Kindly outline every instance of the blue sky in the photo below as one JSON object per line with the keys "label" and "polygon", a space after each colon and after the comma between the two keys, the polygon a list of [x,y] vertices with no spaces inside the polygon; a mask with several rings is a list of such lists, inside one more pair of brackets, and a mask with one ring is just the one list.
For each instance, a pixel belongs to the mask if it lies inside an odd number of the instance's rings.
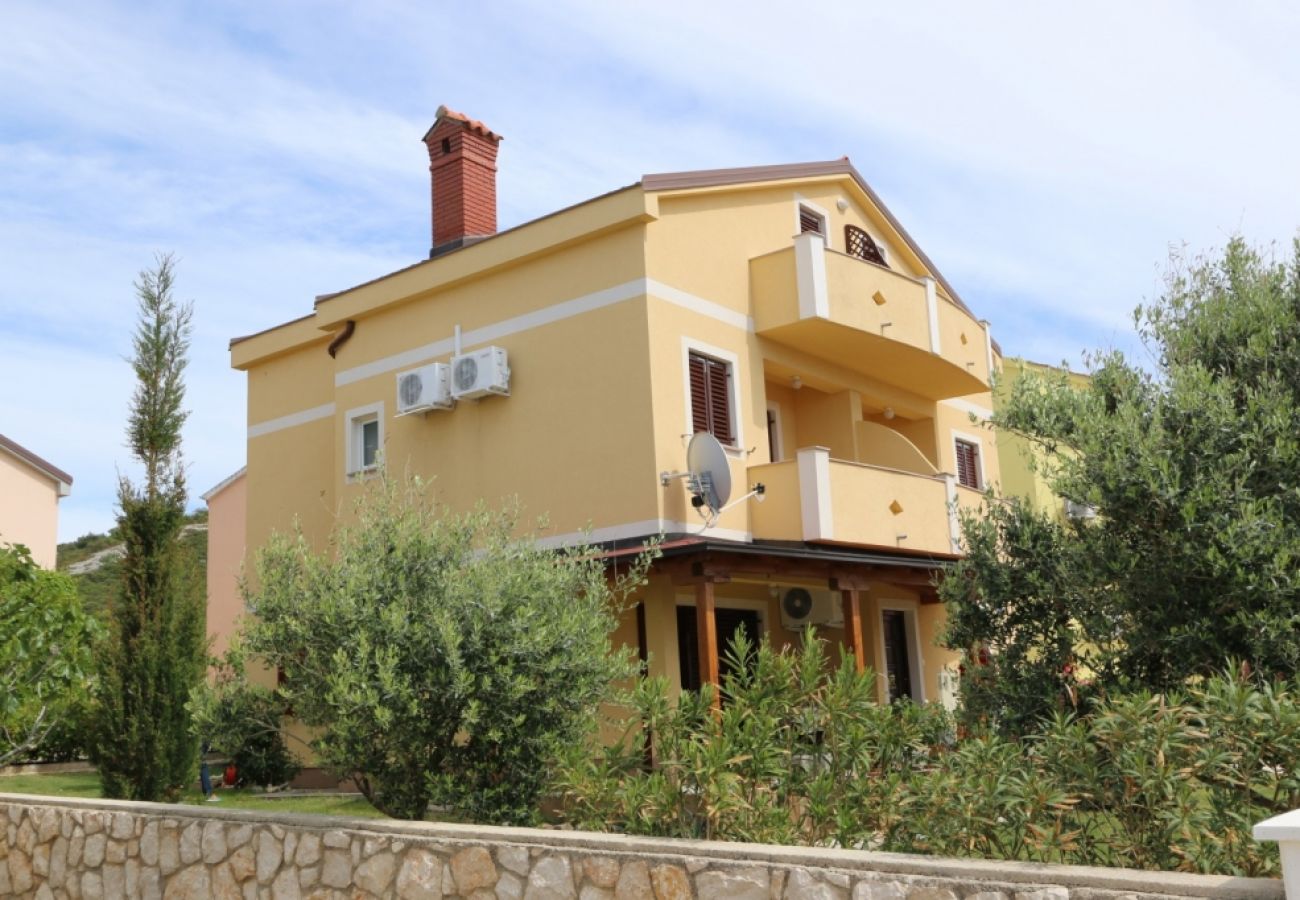
{"label": "blue sky", "polygon": [[1300,53],[1300,8],[1292,3],[1105,2],[1091,3],[611,3],[605,0],[478,4],[395,2],[6,2],[0,70],[0,431],[75,475],[73,494],[61,503],[60,539],[111,526],[117,476],[136,474],[122,437],[132,378],[126,362],[135,312],[132,280],[162,250],[178,255],[180,291],[196,308],[185,447],[194,498],[244,463],[244,377],[229,368],[228,339],[310,312],[312,299],[423,258],[428,250],[428,171],[422,136],[442,102],[482,120],[504,136],[498,177],[502,228],[662,171],[850,157],[1011,354],[1078,365],[1085,347],[1135,348],[1130,310],[1157,294],[1170,248],[1210,252],[1234,233],[1285,248],[1300,226]]}

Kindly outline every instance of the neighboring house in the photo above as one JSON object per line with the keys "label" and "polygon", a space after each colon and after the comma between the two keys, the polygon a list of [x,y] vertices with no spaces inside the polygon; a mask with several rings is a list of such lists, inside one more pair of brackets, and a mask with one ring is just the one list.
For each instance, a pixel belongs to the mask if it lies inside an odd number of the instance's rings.
{"label": "neighboring house", "polygon": [[73,477],[5,436],[0,434],[0,545],[26,545],[38,565],[51,570],[56,566],[58,528],[58,504],[60,499],[70,495]]}
{"label": "neighboring house", "polygon": [[[1095,513],[1088,507],[1067,501],[1055,494],[1048,484],[1044,467],[1048,462],[1044,451],[1019,435],[999,428],[996,439],[1000,459],[1002,492],[1006,496],[1019,496],[1039,511],[1046,511],[1063,520],[1065,516],[1090,517]],[[1084,389],[1089,382],[1089,376],[1058,367],[1012,357],[1004,360],[994,397],[995,410],[1005,403],[1018,383],[1026,376],[1058,376],[1064,372],[1070,386],[1078,391]]]}
{"label": "neighboring house", "polygon": [[[662,533],[664,554],[615,637],[650,658],[650,671],[687,688],[718,677],[720,652],[737,628],[767,635],[777,646],[797,641],[801,621],[822,622],[824,634],[882,673],[881,694],[940,700],[954,655],[934,645],[944,615],[930,584],[958,546],[954,506],[973,506],[999,471],[996,443],[969,416],[990,414],[989,382],[1001,356],[988,331],[847,160],[658,175],[497,234],[495,176],[499,134],[443,107],[428,133],[433,201],[431,259],[319,299],[309,315],[231,342],[232,366],[248,374],[247,545],[252,551],[296,519],[319,548],[370,472],[433,476],[436,499],[454,509],[518,496],[528,517],[547,515],[553,545],[588,537],[616,561]],[[685,471],[687,439],[704,430],[724,444],[735,496],[762,482],[765,502],[739,502],[706,529],[684,480],[660,475]],[[404,376],[434,363],[451,363],[457,348],[475,360],[482,396],[445,408],[401,415]],[[449,371],[440,368],[404,380],[433,390]]]}
{"label": "neighboring house", "polygon": [[210,653],[217,658],[225,654],[244,608],[239,583],[245,561],[247,510],[246,469],[242,468],[200,496],[208,505],[208,551],[206,572],[207,590],[207,630],[212,639]]}

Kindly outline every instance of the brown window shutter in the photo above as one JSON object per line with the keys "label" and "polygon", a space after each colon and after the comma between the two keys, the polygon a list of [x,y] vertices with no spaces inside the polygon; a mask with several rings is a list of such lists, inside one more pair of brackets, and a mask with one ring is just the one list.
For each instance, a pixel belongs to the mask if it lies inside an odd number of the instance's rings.
{"label": "brown window shutter", "polygon": [[692,415],[692,428],[694,433],[709,431],[708,400],[707,381],[708,383],[707,359],[692,352],[689,356],[689,372]]}
{"label": "brown window shutter", "polygon": [[978,490],[982,488],[979,477],[978,446],[968,441],[958,440],[955,442],[956,450],[957,476],[960,484]]}
{"label": "brown window shutter", "polygon": [[822,218],[812,211],[800,205],[799,210],[800,233],[812,232],[823,235]]}
{"label": "brown window shutter", "polygon": [[878,246],[866,231],[854,225],[845,225],[845,244],[848,254],[886,267],[887,264]]}
{"label": "brown window shutter", "polygon": [[710,397],[710,430],[722,444],[734,444],[734,438],[731,427],[730,390],[728,366],[724,363],[711,360],[709,385]]}
{"label": "brown window shutter", "polygon": [[711,432],[722,444],[734,444],[730,403],[729,366],[725,363],[693,352],[688,355],[691,396],[692,427],[694,432]]}

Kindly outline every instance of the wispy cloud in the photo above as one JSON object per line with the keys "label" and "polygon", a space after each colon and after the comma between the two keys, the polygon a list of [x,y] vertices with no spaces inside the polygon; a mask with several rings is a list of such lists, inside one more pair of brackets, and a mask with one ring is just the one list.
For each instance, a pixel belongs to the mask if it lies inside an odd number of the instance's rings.
{"label": "wispy cloud", "polygon": [[117,470],[130,471],[120,432],[131,382],[124,361],[135,309],[131,281],[158,249],[180,254],[181,294],[197,302],[186,444],[196,494],[243,464],[244,380],[228,368],[227,340],[307,312],[314,297],[423,258],[428,248],[427,159],[419,138],[442,102],[482,118],[505,134],[499,183],[503,227],[634,181],[646,172],[850,156],[1011,353],[1076,362],[1084,346],[1133,346],[1128,311],[1157,292],[1159,265],[1172,242],[1208,248],[1238,230],[1257,242],[1290,238],[1298,224],[1300,120],[1290,112],[1300,88],[1300,9],[1276,2],[1223,10],[1205,2],[1097,3],[1085,6],[1000,2],[789,7],[785,2],[616,4],[593,0],[466,5],[310,0],[146,3],[15,0],[7,5],[0,63],[0,400],[4,431],[73,472],[77,484],[60,512],[64,538],[109,525]]}

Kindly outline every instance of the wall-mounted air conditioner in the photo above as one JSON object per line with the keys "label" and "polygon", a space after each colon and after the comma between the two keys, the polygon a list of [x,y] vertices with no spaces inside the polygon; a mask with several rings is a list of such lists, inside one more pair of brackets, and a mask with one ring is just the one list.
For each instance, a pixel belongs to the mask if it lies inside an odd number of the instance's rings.
{"label": "wall-mounted air conditioner", "polygon": [[780,605],[783,626],[790,631],[801,631],[806,625],[821,625],[838,628],[843,626],[842,606],[839,601],[841,596],[836,592],[811,590],[800,587],[786,589],[781,598]]}
{"label": "wall-mounted air conditioner", "polygon": [[397,410],[399,415],[436,410],[451,409],[455,403],[450,386],[450,368],[447,364],[436,363],[397,374]]}
{"label": "wall-mounted air conditioner", "polygon": [[506,350],[492,346],[453,357],[451,364],[452,376],[451,394],[457,399],[474,399],[492,395],[508,396],[510,372],[507,362]]}

